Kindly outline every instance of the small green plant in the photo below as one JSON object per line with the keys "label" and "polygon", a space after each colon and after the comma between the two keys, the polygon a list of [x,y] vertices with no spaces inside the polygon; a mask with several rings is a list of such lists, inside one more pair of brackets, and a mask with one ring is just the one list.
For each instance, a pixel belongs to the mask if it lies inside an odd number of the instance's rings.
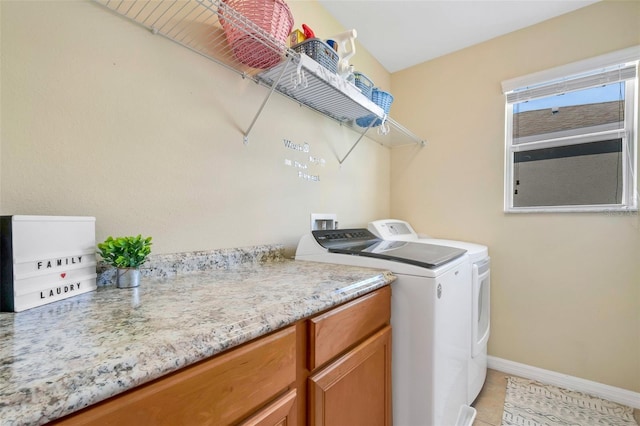
{"label": "small green plant", "polygon": [[97,244],[100,254],[106,262],[118,268],[134,268],[139,266],[144,263],[151,250],[151,244],[152,237],[144,238],[140,235],[134,237],[132,236],[114,238],[110,236],[102,243]]}

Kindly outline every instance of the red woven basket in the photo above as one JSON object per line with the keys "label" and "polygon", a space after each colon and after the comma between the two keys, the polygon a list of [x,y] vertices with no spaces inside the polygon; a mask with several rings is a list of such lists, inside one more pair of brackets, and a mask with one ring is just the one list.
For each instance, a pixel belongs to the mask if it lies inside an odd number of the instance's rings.
{"label": "red woven basket", "polygon": [[[282,0],[223,0],[223,3],[230,7],[233,11],[220,7],[220,21],[225,32],[226,37],[236,57],[240,62],[253,68],[268,68],[274,66],[281,60],[288,36],[293,28],[294,22],[293,16],[287,4]],[[246,20],[258,27],[259,30],[246,24]]]}

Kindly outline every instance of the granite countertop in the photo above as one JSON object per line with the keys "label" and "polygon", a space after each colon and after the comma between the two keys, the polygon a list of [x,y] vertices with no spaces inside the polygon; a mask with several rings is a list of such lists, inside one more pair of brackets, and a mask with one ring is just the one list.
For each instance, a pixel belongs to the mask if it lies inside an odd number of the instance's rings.
{"label": "granite countertop", "polygon": [[0,426],[43,424],[178,369],[389,284],[396,278],[389,272],[356,267],[287,260],[235,266],[224,269],[189,272],[167,277],[144,277],[138,289],[119,289],[114,286],[101,286],[95,291],[18,313],[0,313]]}

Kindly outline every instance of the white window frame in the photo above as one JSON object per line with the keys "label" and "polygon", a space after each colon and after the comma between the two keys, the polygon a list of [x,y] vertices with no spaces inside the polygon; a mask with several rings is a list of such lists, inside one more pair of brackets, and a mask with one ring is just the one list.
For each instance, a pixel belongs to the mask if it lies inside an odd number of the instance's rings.
{"label": "white window frame", "polygon": [[[520,101],[513,101],[514,95],[521,89],[541,85],[548,82],[560,81],[565,78],[622,64],[635,64],[637,68],[640,57],[640,45],[630,48],[593,58],[502,82],[503,93],[512,100],[505,101],[505,156],[504,211],[508,213],[557,212],[591,212],[638,211],[637,175],[638,115],[638,75],[635,79],[626,81],[625,106],[625,129],[594,129],[594,133],[573,135],[569,132],[559,137],[529,141],[521,139],[515,144],[513,138],[513,105]],[[523,207],[514,207],[513,202],[514,189],[513,185],[514,165],[514,153],[526,150],[586,143],[605,139],[622,139],[622,149],[623,167],[622,174],[623,186],[622,203],[616,204],[539,206]]]}

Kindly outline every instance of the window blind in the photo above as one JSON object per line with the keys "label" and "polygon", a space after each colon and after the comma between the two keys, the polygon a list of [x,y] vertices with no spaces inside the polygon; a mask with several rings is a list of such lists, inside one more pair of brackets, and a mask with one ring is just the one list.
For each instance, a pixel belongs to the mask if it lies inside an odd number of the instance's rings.
{"label": "window blind", "polygon": [[506,93],[507,103],[512,104],[554,95],[606,85],[636,78],[637,72],[637,63],[629,65],[626,64],[614,69],[607,69],[585,75],[573,76],[560,79],[539,85],[516,89],[510,92]]}

